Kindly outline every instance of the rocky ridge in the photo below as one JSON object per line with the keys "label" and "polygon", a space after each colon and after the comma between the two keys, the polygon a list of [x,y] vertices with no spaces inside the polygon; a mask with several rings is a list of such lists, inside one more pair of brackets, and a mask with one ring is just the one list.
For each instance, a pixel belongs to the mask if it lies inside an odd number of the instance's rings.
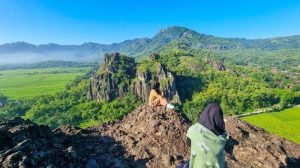
{"label": "rocky ridge", "polygon": [[106,54],[104,61],[97,73],[92,77],[91,76],[88,92],[88,98],[99,101],[103,100],[110,101],[118,97],[124,97],[126,94],[131,93],[135,95],[139,99],[145,102],[148,100],[149,94],[154,80],[159,80],[163,86],[162,91],[165,97],[172,101],[174,103],[180,103],[174,75],[162,66],[160,63],[156,62],[154,66],[155,70],[152,71],[146,68],[142,68],[133,58],[122,55],[118,53],[114,53],[110,54]]}
{"label": "rocky ridge", "polygon": [[[161,107],[155,107],[141,106],[122,119],[114,122],[87,129],[81,129],[68,125],[64,125],[52,131],[47,126],[38,126],[30,121],[19,118],[12,120],[0,121],[0,167],[89,167],[113,168],[116,167],[141,167],[166,168],[173,167],[182,161],[189,158],[189,147],[188,147],[185,134],[190,124],[179,112],[167,111]],[[242,167],[273,167],[299,167],[300,163],[300,146],[271,134],[266,133],[264,130],[254,127],[235,117],[226,117],[226,128],[230,137],[225,149],[226,153],[226,161],[227,167],[239,168]]]}

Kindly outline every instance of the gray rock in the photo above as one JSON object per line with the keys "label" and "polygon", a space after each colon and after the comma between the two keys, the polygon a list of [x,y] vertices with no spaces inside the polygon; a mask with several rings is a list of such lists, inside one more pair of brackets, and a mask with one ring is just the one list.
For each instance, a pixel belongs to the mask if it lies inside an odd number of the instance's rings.
{"label": "gray rock", "polygon": [[72,156],[73,159],[76,159],[77,155],[76,151],[72,148],[74,147],[71,147],[67,148],[68,153]]}
{"label": "gray rock", "polygon": [[[173,103],[180,103],[180,99],[176,88],[175,79],[172,73],[166,69],[159,63],[155,61],[156,68],[155,72],[146,71],[138,69],[136,63],[133,58],[127,57],[123,57],[118,53],[113,53],[105,56],[104,62],[101,66],[97,73],[90,79],[90,83],[88,91],[88,98],[99,101],[102,100],[110,101],[117,97],[124,97],[128,92],[132,93],[138,97],[141,101],[147,102],[154,79],[160,80],[162,86],[161,87],[163,93],[165,97]],[[124,79],[120,79],[115,75],[121,72],[126,72],[126,82]]]}
{"label": "gray rock", "polygon": [[86,168],[99,168],[99,166],[95,159],[89,159],[86,165]]}

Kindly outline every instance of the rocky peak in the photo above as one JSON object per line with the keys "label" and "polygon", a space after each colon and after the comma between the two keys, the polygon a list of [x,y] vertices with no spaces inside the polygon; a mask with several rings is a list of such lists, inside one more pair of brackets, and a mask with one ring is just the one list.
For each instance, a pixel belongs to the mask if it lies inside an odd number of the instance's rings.
{"label": "rocky peak", "polygon": [[[174,167],[182,161],[188,159],[190,154],[190,150],[187,144],[186,132],[191,124],[179,113],[172,111],[167,111],[162,107],[151,107],[143,105],[138,108],[122,119],[114,122],[87,129],[81,129],[68,125],[61,126],[53,131],[45,126],[39,126],[29,121],[19,118],[12,120],[0,121],[0,167],[98,167],[109,168],[114,167],[127,168],[131,167],[170,168]],[[262,167],[266,168],[299,167],[300,163],[300,146],[291,142],[267,133],[263,130],[250,125],[235,117],[226,117],[226,129],[231,137],[225,147],[225,151],[226,167],[234,168],[247,167],[253,168]]]}
{"label": "rocky peak", "polygon": [[144,70],[140,68],[138,68],[136,76],[136,80],[134,81],[132,89],[135,95],[146,103],[148,100],[149,95],[153,85],[153,80],[157,80],[159,81],[161,85],[161,89],[163,93],[164,97],[166,97],[166,98],[174,103],[180,103],[180,99],[177,90],[175,82],[175,79],[172,73],[165,69],[161,64],[157,63],[156,65],[153,65],[155,69],[152,71],[148,69]]}
{"label": "rocky peak", "polygon": [[175,103],[181,103],[177,91],[173,74],[166,69],[159,63],[153,58],[143,61],[139,63],[136,63],[133,58],[123,56],[118,53],[114,53],[112,54],[106,54],[104,61],[97,73],[90,79],[90,83],[88,91],[88,96],[90,99],[99,100],[97,101],[103,100],[110,101],[117,97],[124,97],[126,94],[131,93],[137,96],[141,101],[147,102],[151,88],[153,84],[154,79],[160,80],[162,91],[167,98]]}
{"label": "rocky peak", "polygon": [[120,54],[121,53],[115,52],[117,53],[105,54],[104,58],[104,62],[101,67],[103,71],[114,73],[118,72],[119,71],[123,70],[129,73],[129,75],[133,75],[131,74],[135,72],[134,66],[135,68],[135,63],[134,58],[128,57],[125,56]]}
{"label": "rocky peak", "polygon": [[131,80],[135,77],[136,69],[136,64],[133,58],[127,57],[122,55],[118,53],[114,53],[110,54],[105,54],[104,62],[101,66],[97,72],[90,80],[90,84],[88,90],[88,98],[93,99],[98,101],[103,100],[109,101],[114,99],[117,97],[124,97],[129,91]]}

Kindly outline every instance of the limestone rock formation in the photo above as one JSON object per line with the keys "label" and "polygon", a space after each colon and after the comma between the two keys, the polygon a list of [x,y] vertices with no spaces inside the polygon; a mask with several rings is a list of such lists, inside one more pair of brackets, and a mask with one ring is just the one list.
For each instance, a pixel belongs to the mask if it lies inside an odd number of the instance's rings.
{"label": "limestone rock formation", "polygon": [[160,80],[162,87],[162,91],[167,99],[173,101],[173,103],[180,103],[180,101],[176,87],[175,78],[172,73],[165,69],[162,65],[157,62],[154,64],[156,65],[151,68],[155,68],[154,71],[151,71],[140,68],[138,68],[139,64],[135,62],[133,58],[127,57],[122,55],[118,53],[114,53],[110,54],[106,54],[104,61],[97,73],[90,79],[90,83],[88,91],[88,98],[99,101],[104,100],[109,101],[114,99],[117,97],[124,97],[126,94],[131,93],[137,96],[141,101],[147,102],[152,85],[154,80]]}
{"label": "limestone rock formation", "polygon": [[147,71],[146,72],[142,72],[139,70],[137,70],[136,79],[133,83],[132,88],[133,93],[139,98],[145,102],[147,102],[151,90],[152,84],[154,80],[158,80],[161,83],[162,91],[165,97],[169,100],[173,101],[173,103],[180,103],[180,99],[177,90],[175,82],[175,79],[172,73],[166,70],[162,65],[158,64],[158,65],[155,72],[151,72]]}
{"label": "limestone rock formation", "polygon": [[104,62],[100,68],[94,76],[90,79],[90,83],[89,87],[88,94],[89,99],[110,101],[117,97],[124,97],[129,91],[131,81],[134,77],[136,72],[136,65],[134,59],[129,57],[126,57],[118,53],[113,53],[111,54],[106,54],[105,57]]}
{"label": "limestone rock formation", "polygon": [[[161,107],[150,107],[143,105],[132,112],[121,120],[91,128],[84,130],[68,125],[64,125],[52,131],[47,126],[39,126],[29,121],[25,121],[19,118],[12,120],[0,121],[0,167],[88,167],[111,168],[125,168],[134,167],[141,168],[145,167],[156,168],[170,168],[174,167],[181,161],[189,158],[189,148],[187,144],[186,131],[191,124],[179,112],[167,111]],[[225,148],[226,166],[232,168],[264,168],[299,167],[300,163],[300,146],[271,134],[266,133],[264,130],[254,127],[235,117],[226,117],[226,128],[230,136],[230,138]]]}

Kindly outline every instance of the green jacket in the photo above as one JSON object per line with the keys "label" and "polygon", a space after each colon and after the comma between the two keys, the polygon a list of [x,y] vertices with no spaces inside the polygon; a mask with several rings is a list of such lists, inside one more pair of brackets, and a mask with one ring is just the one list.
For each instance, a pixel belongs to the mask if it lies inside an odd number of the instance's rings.
{"label": "green jacket", "polygon": [[190,138],[191,142],[191,151],[190,164],[189,168],[223,168],[225,167],[225,163],[224,148],[225,144],[228,139],[228,135],[226,133],[222,135],[217,136],[211,131],[202,125],[198,123],[197,123],[192,126],[188,129],[187,136]]}

